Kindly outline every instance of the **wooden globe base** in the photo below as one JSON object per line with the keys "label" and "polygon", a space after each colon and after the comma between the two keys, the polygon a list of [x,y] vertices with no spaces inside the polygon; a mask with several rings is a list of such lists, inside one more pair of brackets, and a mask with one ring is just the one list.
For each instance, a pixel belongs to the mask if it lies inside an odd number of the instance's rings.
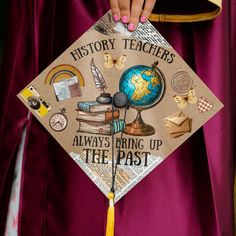
{"label": "wooden globe base", "polygon": [[144,123],[141,116],[141,111],[138,111],[138,113],[136,119],[131,123],[126,125],[124,132],[126,134],[137,136],[146,136],[153,135],[155,132],[155,128],[150,125]]}

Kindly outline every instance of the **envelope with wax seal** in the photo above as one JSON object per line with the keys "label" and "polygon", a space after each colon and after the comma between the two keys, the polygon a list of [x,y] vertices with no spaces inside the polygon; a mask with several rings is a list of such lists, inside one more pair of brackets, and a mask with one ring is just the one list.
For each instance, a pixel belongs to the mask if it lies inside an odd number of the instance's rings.
{"label": "envelope with wax seal", "polygon": [[186,116],[185,115],[182,111],[178,112],[177,112],[165,118],[165,126],[167,130],[169,136],[173,138],[176,138],[185,134],[186,133],[191,132],[192,128],[192,119]]}

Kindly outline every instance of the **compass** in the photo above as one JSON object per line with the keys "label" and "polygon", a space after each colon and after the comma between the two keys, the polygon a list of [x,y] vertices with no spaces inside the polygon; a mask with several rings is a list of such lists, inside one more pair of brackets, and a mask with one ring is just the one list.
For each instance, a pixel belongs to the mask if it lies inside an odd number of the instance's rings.
{"label": "compass", "polygon": [[68,122],[68,120],[65,114],[64,115],[65,111],[64,109],[60,112],[54,113],[51,117],[49,121],[49,124],[51,128],[55,131],[59,132],[64,130],[67,126]]}

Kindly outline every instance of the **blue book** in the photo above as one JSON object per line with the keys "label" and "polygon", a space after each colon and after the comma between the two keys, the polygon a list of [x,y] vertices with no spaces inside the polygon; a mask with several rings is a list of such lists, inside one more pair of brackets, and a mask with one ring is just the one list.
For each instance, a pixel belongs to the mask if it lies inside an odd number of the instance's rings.
{"label": "blue book", "polygon": [[101,112],[112,111],[112,104],[102,104],[95,101],[85,101],[83,102],[78,102],[77,105],[78,109],[83,111],[90,112]]}

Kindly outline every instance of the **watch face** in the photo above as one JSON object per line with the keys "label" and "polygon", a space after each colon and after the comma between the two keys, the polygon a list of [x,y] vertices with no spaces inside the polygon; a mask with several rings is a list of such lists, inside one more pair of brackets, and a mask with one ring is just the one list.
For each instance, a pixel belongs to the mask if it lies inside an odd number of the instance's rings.
{"label": "watch face", "polygon": [[56,113],[52,115],[49,121],[50,127],[55,131],[59,131],[57,132],[64,130],[66,127],[68,122],[67,118],[64,114],[60,113]]}

